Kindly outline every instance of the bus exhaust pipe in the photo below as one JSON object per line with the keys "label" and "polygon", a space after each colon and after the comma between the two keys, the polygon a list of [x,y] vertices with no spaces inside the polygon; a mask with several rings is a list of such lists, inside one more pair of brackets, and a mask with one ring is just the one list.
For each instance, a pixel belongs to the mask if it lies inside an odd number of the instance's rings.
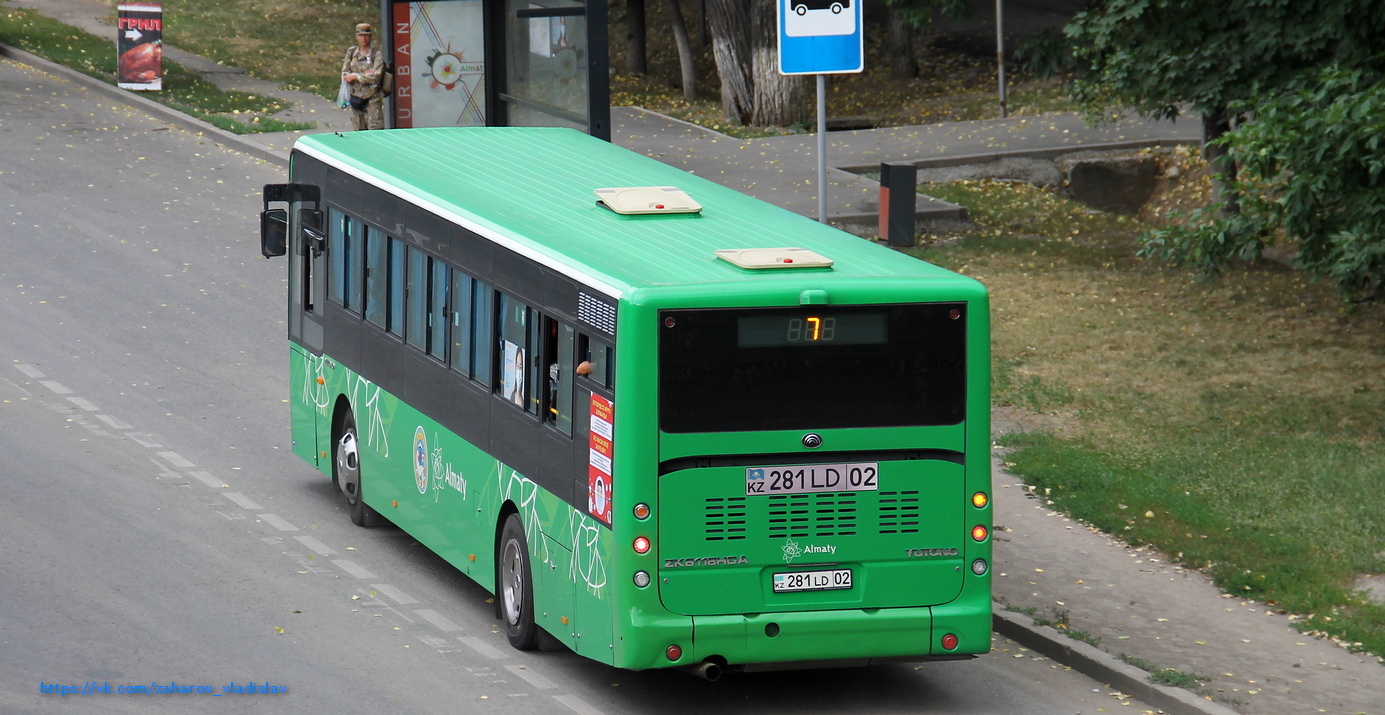
{"label": "bus exhaust pipe", "polygon": [[710,660],[706,660],[698,664],[679,668],[682,670],[711,682],[718,681],[722,674],[722,668],[720,664]]}

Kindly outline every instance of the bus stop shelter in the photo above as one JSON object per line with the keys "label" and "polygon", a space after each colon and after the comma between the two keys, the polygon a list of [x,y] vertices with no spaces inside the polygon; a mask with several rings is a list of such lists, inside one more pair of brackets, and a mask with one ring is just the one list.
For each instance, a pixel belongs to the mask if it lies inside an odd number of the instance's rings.
{"label": "bus stop shelter", "polygon": [[386,126],[393,128],[454,126],[555,126],[576,128],[603,139],[610,140],[608,29],[607,0],[381,0],[382,45],[394,69],[394,90],[386,105]]}

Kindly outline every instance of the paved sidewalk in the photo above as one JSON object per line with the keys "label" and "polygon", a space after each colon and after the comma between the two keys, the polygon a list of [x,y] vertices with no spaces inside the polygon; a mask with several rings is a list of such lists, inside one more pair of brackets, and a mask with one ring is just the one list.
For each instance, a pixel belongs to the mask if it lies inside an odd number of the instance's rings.
{"label": "paved sidewalk", "polygon": [[[1099,650],[998,606],[997,627],[1001,633],[1170,713],[1229,713],[1226,704],[1253,715],[1316,713],[1385,715],[1385,668],[1373,657],[1352,654],[1334,644],[1299,634],[1286,616],[1274,614],[1262,604],[1221,595],[1200,573],[1176,567],[1155,551],[1132,548],[1051,511],[1041,495],[1029,494],[998,460],[995,470],[995,592],[999,602],[1050,621],[1061,621],[1098,639]],[[878,185],[839,167],[876,167],[880,161],[912,161],[937,165],[982,160],[996,156],[1197,141],[1200,130],[1196,122],[1165,123],[1133,120],[1092,128],[1073,114],[834,133],[829,140],[829,214],[839,219],[868,220],[875,214]],[[632,107],[612,109],[614,142],[796,212],[815,217],[817,209],[815,144],[812,135],[740,140]],[[103,90],[224,144],[282,164],[297,133],[235,136],[194,120],[172,118],[168,109],[105,84]],[[10,0],[4,5],[30,7],[98,34],[107,33],[109,8],[91,0]],[[1197,693],[1147,685],[1144,673],[1113,658],[1124,653],[1150,665],[1208,677],[1209,685]],[[346,114],[322,99],[307,94],[294,111],[317,118],[325,132],[344,128]],[[276,87],[208,62],[208,78],[260,93],[287,97]],[[948,209],[921,198],[919,211]],[[1014,429],[1009,420],[997,420],[997,430]]]}

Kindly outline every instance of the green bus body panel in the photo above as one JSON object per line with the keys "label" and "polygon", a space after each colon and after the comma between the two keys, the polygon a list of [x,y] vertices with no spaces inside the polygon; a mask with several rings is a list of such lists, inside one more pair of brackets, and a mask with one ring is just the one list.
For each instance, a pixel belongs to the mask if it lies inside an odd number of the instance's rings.
{"label": "green bus body panel", "polygon": [[[660,480],[661,513],[686,513],[684,519],[661,521],[659,581],[665,607],[678,614],[705,615],[926,606],[949,602],[961,592],[965,551],[964,470],[960,465],[933,460],[879,462],[879,490],[787,495],[745,495],[746,467],[690,469],[663,475]],[[850,589],[773,593],[772,574],[829,568],[850,568],[853,582]],[[910,551],[927,551],[927,555],[905,558]]]}
{"label": "green bus body panel", "polygon": [[293,344],[290,353],[290,384],[297,390],[290,401],[292,449],[294,453],[320,469],[330,476],[332,469],[329,461],[321,460],[318,448],[318,426],[315,418],[318,413],[318,401],[326,391],[314,381],[315,375],[308,374],[310,354]]}
{"label": "green bus body panel", "polygon": [[[515,507],[524,523],[530,551],[536,602],[546,606],[535,613],[538,624],[582,654],[610,663],[612,609],[606,577],[610,531],[532,482],[329,357],[314,357],[295,348],[290,351],[296,420],[301,406],[313,416],[301,418],[330,426],[338,406],[351,410],[358,434],[361,471],[366,503],[435,553],[488,589],[494,589],[494,552],[498,516],[507,502]],[[572,637],[579,624],[590,641],[579,645]],[[585,646],[600,641],[600,652],[586,653]],[[321,461],[330,475],[330,458]]]}
{"label": "green bus body panel", "polygon": [[[992,525],[991,508],[971,507],[970,494],[990,491],[989,316],[986,289],[976,282],[573,130],[540,128],[440,128],[310,135],[294,148],[438,215],[617,300],[613,490],[614,520],[609,527],[543,489],[328,357],[291,349],[295,451],[330,475],[331,423],[339,404],[352,408],[360,435],[363,487],[367,503],[488,589],[494,589],[494,543],[503,508],[517,508],[528,531],[539,625],[582,656],[623,668],[638,669],[691,665],[713,656],[738,664],[985,653],[990,647],[991,574],[973,575],[971,562],[992,557],[990,539],[976,543],[967,536],[972,525]],[[956,459],[852,458],[881,462],[891,479],[919,486],[919,533],[879,535],[838,544],[839,561],[862,567],[852,592],[770,593],[771,574],[825,561],[801,557],[785,562],[785,538],[766,538],[745,550],[747,565],[664,568],[665,560],[743,555],[739,548],[708,547],[706,499],[744,496],[744,468],[675,468],[660,477],[660,466],[674,459],[764,454],[809,458],[798,431],[672,435],[659,431],[658,329],[660,309],[798,306],[809,289],[832,305],[966,301],[966,420],[958,425],[821,431],[832,452],[943,450]],[[620,216],[596,204],[595,188],[676,185],[705,207],[699,215]],[[719,248],[807,247],[835,261],[832,269],[742,270],[714,256]],[[652,539],[652,551],[637,555],[630,546],[640,535]],[[636,520],[630,509],[640,502],[653,507],[649,521]],[[640,589],[631,581],[637,571],[649,572],[655,583]],[[945,652],[939,642],[945,633],[958,636],[958,648]],[[880,518],[880,495],[859,496]],[[421,429],[425,467],[414,471]],[[671,643],[684,649],[677,662],[664,656]],[[840,463],[825,449],[820,463]],[[912,548],[940,555],[905,556]]]}

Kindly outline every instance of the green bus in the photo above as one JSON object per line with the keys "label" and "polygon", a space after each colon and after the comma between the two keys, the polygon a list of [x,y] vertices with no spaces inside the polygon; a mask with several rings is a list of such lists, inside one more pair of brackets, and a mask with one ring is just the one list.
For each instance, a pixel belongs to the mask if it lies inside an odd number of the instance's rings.
{"label": "green bus", "polygon": [[311,135],[293,148],[288,183],[266,186],[261,222],[263,255],[288,257],[292,448],[340,486],[356,524],[393,523],[495,594],[510,644],[524,650],[554,639],[582,656],[627,669],[679,667],[711,679],[728,672],[974,657],[990,646],[991,585],[988,297],[980,283],[823,225],[574,130],[549,128],[440,128]]}

